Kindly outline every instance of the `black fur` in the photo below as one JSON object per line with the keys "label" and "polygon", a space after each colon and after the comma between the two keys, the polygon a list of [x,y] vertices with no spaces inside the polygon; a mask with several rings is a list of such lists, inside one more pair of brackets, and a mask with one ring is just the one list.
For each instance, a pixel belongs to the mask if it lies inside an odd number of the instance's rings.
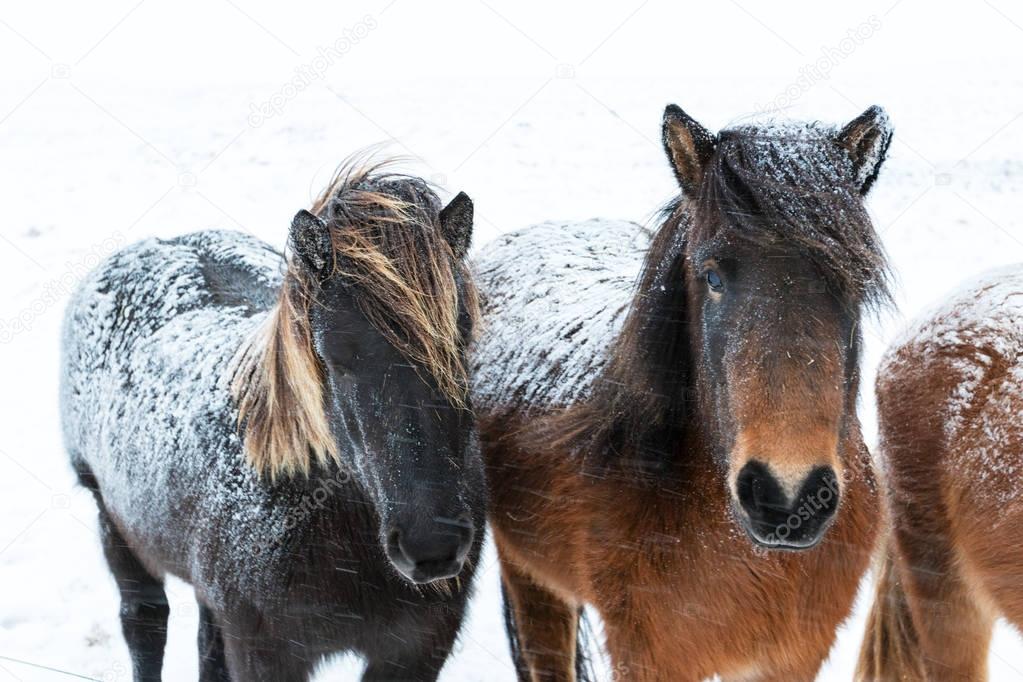
{"label": "black fur", "polygon": [[[201,681],[306,681],[325,658],[348,651],[366,659],[365,680],[435,680],[454,644],[470,594],[484,534],[485,489],[474,416],[424,378],[431,375],[393,346],[355,302],[362,285],[329,268],[330,238],[324,219],[302,210],[292,225],[291,242],[297,257],[289,266],[316,270],[315,300],[297,296],[293,305],[307,308],[313,352],[322,374],[325,409],[341,460],[313,463],[308,475],[259,476],[246,460],[229,384],[232,359],[279,299],[281,257],[267,245],[240,233],[210,231],[139,243],[115,254],[84,279],[68,307],[64,326],[61,399],[65,443],[80,483],[96,497],[103,550],[120,592],[122,626],[136,681],[160,680],[169,610],[162,583],[168,573],[193,584],[201,608],[198,638]],[[439,202],[420,180],[389,178],[378,191],[416,201],[428,223],[389,222],[395,240],[403,229],[436,230]],[[475,316],[464,268],[436,233],[437,241],[420,240],[431,256],[448,259],[456,273],[460,333],[470,337]],[[361,219],[372,206],[347,206],[344,183],[331,208]]]}

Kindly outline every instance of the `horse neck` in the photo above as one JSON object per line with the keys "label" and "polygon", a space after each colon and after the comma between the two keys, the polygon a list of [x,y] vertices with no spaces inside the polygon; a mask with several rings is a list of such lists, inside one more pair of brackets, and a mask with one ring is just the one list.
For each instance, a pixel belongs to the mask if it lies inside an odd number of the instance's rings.
{"label": "horse neck", "polygon": [[605,412],[604,419],[615,419],[627,432],[627,439],[634,442],[673,438],[686,431],[692,415],[688,405],[692,376],[691,347],[685,313],[684,262],[681,255],[681,243],[688,218],[677,209],[654,235],[623,329],[611,344],[609,360],[597,382],[596,404]]}

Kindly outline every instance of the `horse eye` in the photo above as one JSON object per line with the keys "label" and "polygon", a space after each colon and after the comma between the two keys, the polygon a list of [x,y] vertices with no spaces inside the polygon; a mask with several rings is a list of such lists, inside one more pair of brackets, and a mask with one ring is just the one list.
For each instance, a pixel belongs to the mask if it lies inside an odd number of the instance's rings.
{"label": "horse eye", "polygon": [[710,269],[706,274],[706,279],[709,286],[713,291],[720,291],[723,287],[723,283],[718,273]]}

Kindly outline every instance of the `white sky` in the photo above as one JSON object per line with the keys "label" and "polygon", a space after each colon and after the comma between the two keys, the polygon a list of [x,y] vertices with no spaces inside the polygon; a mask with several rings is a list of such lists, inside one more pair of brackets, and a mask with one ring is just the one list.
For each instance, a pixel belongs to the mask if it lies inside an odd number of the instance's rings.
{"label": "white sky", "polygon": [[969,62],[992,69],[1018,68],[1023,51],[1023,8],[1008,0],[926,3],[919,0],[867,0],[855,3],[731,1],[690,3],[666,0],[601,3],[510,2],[500,0],[429,3],[400,0],[334,2],[277,2],[266,0],[120,0],[89,2],[6,3],[0,15],[0,72],[4,77],[41,78],[49,74],[51,62],[71,64],[75,78],[162,83],[258,83],[285,78],[320,46],[329,44],[369,15],[378,25],[345,56],[341,70],[345,78],[431,77],[551,77],[557,64],[571,64],[580,77],[695,76],[729,77],[742,74],[788,78],[873,15],[881,23],[865,50],[858,50],[844,61],[840,78],[877,72],[908,80],[924,74],[940,74],[945,64]]}

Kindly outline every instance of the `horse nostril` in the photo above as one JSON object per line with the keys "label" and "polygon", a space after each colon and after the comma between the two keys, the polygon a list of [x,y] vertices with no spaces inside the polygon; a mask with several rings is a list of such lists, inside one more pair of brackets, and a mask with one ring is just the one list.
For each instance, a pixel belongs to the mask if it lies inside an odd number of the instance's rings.
{"label": "horse nostril", "polygon": [[752,459],[744,465],[736,479],[736,494],[738,505],[744,513],[743,523],[755,541],[766,546],[796,549],[812,547],[820,540],[838,509],[839,493],[838,479],[832,467],[823,466],[815,468],[806,476],[793,499],[786,494],[780,482],[764,463]]}
{"label": "horse nostril", "polygon": [[809,475],[800,490],[797,501],[799,508],[806,508],[808,514],[826,519],[834,515],[838,508],[839,486],[837,475],[831,467],[817,467]]}
{"label": "horse nostril", "polygon": [[387,534],[386,546],[389,554],[393,552],[396,553],[401,553],[400,545],[401,533],[397,526],[391,526]]}
{"label": "horse nostril", "polygon": [[788,511],[788,501],[780,485],[777,480],[764,464],[755,460],[750,460],[740,472],[736,484],[738,498],[743,510],[752,517],[758,517],[771,510]]}

